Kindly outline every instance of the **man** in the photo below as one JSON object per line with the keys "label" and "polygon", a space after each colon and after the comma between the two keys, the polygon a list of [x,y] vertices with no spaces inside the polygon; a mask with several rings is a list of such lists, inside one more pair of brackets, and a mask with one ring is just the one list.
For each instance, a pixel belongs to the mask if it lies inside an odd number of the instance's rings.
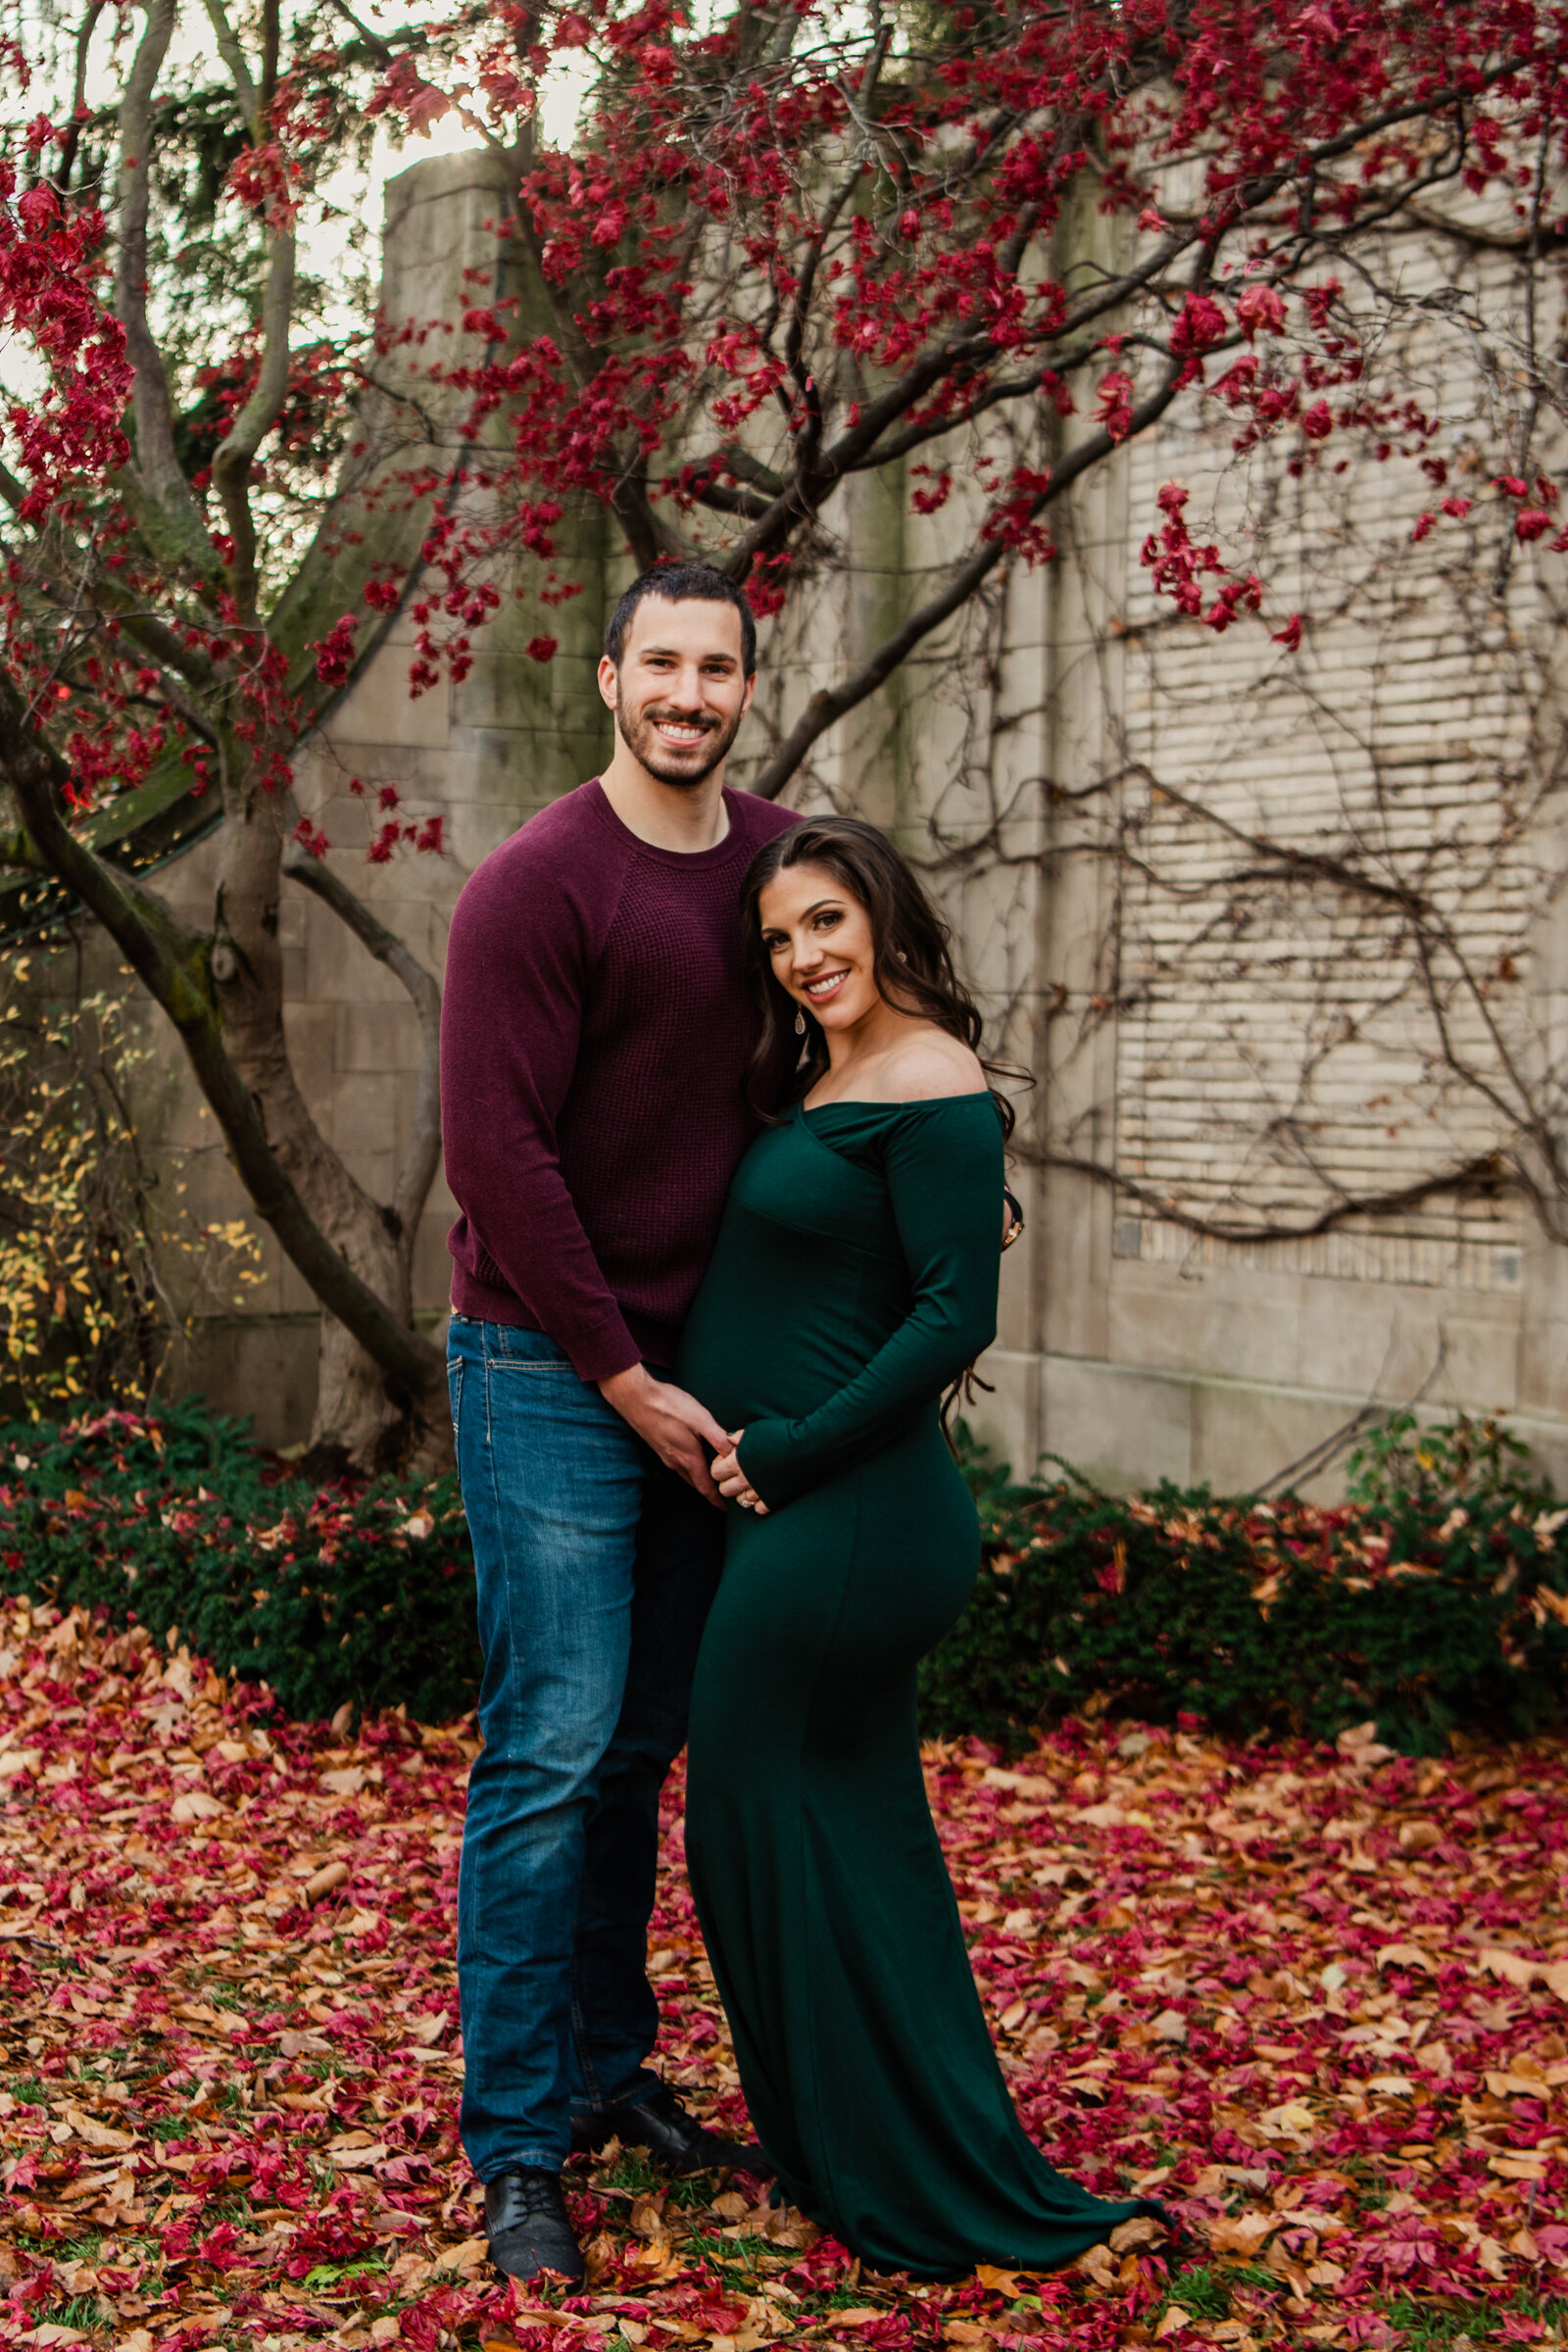
{"label": "man", "polygon": [[737,894],[751,857],[792,814],[724,786],[724,764],[755,689],[755,622],[735,585],[706,565],[676,564],[642,575],[612,616],[598,681],[617,732],[609,768],[520,827],[468,880],[452,920],[443,1023],[443,1108],[447,1175],[458,1203],[449,1367],[461,1481],[475,1555],[484,1674],[460,1880],[459,1964],[465,2056],[463,2141],[482,2181],[492,2259],[509,2276],[584,2275],[560,2183],[567,2150],[616,2135],[680,2171],[739,2161],[745,2152],[706,2132],[648,2068],[660,2019],[645,1968],[662,1784],[683,1741],[695,1657],[721,1562],[723,1518],[704,1448],[727,1446],[726,1433],[670,1376],[681,1326],[710,1257],[730,1180],[753,1131],[741,1089],[754,1027],[742,977]]}

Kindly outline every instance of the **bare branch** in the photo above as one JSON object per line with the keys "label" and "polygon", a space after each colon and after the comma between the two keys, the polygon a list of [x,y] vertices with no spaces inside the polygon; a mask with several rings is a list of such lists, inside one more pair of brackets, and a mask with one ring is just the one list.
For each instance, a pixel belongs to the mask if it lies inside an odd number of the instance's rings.
{"label": "bare branch", "polygon": [[220,0],[205,0],[207,13],[212,24],[220,52],[235,88],[252,144],[260,143],[262,131],[258,91],[240,43],[228,21]]}
{"label": "bare branch", "polygon": [[401,1324],[318,1230],[271,1149],[257,1105],[226,1053],[212,1001],[198,980],[201,943],[158,903],[102,862],[69,830],[55,799],[70,777],[63,761],[28,724],[22,699],[8,679],[0,678],[0,769],[16,796],[24,823],[48,868],[108,931],[177,1030],[252,1201],[312,1289],[387,1375],[416,1396],[430,1389],[441,1368],[440,1350]]}
{"label": "bare branch", "polygon": [[88,62],[92,36],[107,0],[89,0],[77,32],[72,111],[54,173],[54,184],[62,195],[68,193],[79,147],[81,122],[84,110]]}
{"label": "bare branch", "polygon": [[439,1063],[441,993],[438,983],[407,947],[320,858],[293,847],[284,856],[283,872],[315,895],[341,919],[373,956],[395,974],[413,1001],[420,1026],[421,1055],[408,1152],[396,1178],[393,1207],[400,1224],[400,1246],[411,1253],[419,1220],[441,1161],[441,1116]]}
{"label": "bare branch", "polygon": [[1294,1222],[1245,1222],[1206,1218],[1182,1206],[1179,1202],[1100,1162],[1048,1149],[1033,1152],[1027,1144],[1014,1144],[1021,1159],[1044,1170],[1083,1175],[1149,1209],[1160,1218],[1200,1237],[1241,1245],[1297,1242],[1326,1234],[1358,1217],[1379,1218],[1394,1217],[1441,1197],[1463,1198],[1528,1189],[1500,1152],[1490,1152],[1454,1164],[1405,1186],[1379,1193],[1343,1196],[1314,1216]]}
{"label": "bare branch", "polygon": [[[290,360],[289,339],[293,316],[296,240],[292,220],[279,213],[270,235],[268,275],[262,310],[263,349],[257,382],[212,461],[212,476],[221,501],[234,549],[231,574],[234,596],[242,620],[256,625],[257,567],[255,528],[247,487],[255,454],[281,412],[287,392]],[[265,110],[238,39],[229,24],[220,0],[206,0],[207,10],[256,145],[268,135]]]}
{"label": "bare branch", "polygon": [[[920,641],[967,603],[1007,551],[1005,541],[999,536],[983,541],[943,589],[915,611],[859,670],[831,689],[818,689],[810,698],[799,720],[750,788],[761,798],[776,798],[819,736],[882,685]],[[1047,488],[1034,497],[1027,511],[1031,520],[1116,446],[1103,427],[1088,435],[1054,468]],[[1135,437],[1157,419],[1175,396],[1179,372],[1172,368],[1163,382],[1134,413],[1127,437]]]}
{"label": "bare branch", "polygon": [[175,453],[172,403],[164,361],[147,323],[146,291],[154,92],[174,26],[178,0],[146,0],[147,24],[130,71],[121,108],[120,240],[115,305],[134,370],[133,404],[137,472],[144,499],[137,516],[158,557],[172,563],[193,564],[203,573],[212,570],[212,551],[201,517]]}

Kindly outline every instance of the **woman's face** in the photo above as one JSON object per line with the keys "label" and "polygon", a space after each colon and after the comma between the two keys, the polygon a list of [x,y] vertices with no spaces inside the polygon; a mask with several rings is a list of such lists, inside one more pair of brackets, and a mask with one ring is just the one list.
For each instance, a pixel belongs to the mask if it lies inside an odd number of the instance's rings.
{"label": "woman's face", "polygon": [[761,938],[775,980],[828,1031],[852,1028],[883,1004],[874,976],[874,945],[870,921],[862,905],[825,865],[804,863],[781,870],[763,889],[758,902]]}

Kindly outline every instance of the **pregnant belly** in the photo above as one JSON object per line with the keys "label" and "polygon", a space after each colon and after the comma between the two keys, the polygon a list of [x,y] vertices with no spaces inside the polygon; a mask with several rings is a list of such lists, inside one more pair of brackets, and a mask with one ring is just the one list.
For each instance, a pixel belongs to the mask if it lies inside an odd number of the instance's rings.
{"label": "pregnant belly", "polygon": [[762,1690],[784,1686],[853,1709],[870,1690],[905,1677],[953,1626],[972,1592],[981,1551],[975,1504],[931,1414],[853,1469],[820,1484],[780,1512],[762,1518],[731,1506],[724,1574],[708,1639],[725,1651],[727,1681],[753,1704]]}
{"label": "pregnant belly", "polygon": [[688,1319],[677,1365],[679,1380],[730,1429],[761,1417],[799,1418],[811,1413],[856,1378],[898,1327],[906,1307],[900,1298],[868,1308],[863,1286],[851,1273],[841,1285],[819,1284],[808,1295],[770,1266],[739,1268],[716,1260]]}

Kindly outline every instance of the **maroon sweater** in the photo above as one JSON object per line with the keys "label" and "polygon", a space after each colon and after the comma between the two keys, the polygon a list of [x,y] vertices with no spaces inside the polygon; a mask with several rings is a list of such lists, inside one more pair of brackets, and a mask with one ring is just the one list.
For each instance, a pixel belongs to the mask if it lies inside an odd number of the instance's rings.
{"label": "maroon sweater", "polygon": [[455,1312],[545,1331],[589,1382],[646,1360],[668,1366],[711,1251],[730,1181],[755,1128],[741,1086],[756,1032],[742,978],[738,896],[745,869],[758,848],[796,820],[791,812],[750,795],[724,791],[731,830],[716,848],[688,855],[646,845],[621,824],[596,779],[540,811],[480,864],[461,894],[451,927],[442,1025],[442,1095],[446,1175],[462,1213],[450,1236]]}

